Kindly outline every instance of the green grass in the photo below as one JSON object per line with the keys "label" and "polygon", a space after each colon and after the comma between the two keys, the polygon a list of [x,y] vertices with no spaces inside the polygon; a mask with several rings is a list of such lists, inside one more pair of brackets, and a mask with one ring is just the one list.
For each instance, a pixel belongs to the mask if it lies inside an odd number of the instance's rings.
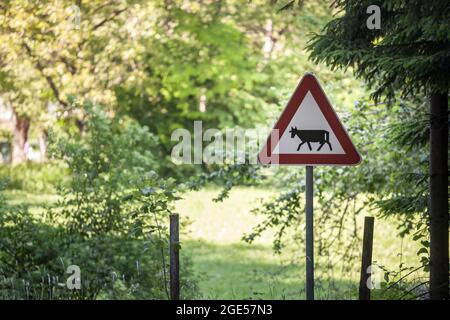
{"label": "green grass", "polygon": [[[250,231],[262,218],[253,214],[250,210],[276,193],[274,191],[245,187],[237,187],[231,192],[229,197],[222,202],[212,202],[220,191],[210,188],[185,194],[184,199],[177,202],[176,207],[181,216],[182,227],[181,236],[182,256],[187,257],[193,262],[193,271],[198,279],[201,297],[205,299],[304,299],[305,273],[304,261],[302,248],[289,246],[279,255],[274,254],[272,247],[273,233],[269,231],[265,233],[252,244],[245,243],[241,239],[244,234]],[[402,261],[409,265],[418,265],[418,259],[416,255],[417,247],[415,243],[407,239],[401,241],[392,222],[376,219],[375,226],[373,260],[394,269]],[[317,299],[357,299],[358,276],[357,272],[350,276],[339,273],[338,265],[333,275],[333,280],[323,279],[318,275],[326,268],[316,264],[316,288],[315,293]],[[9,202],[13,204],[25,203],[31,206],[32,213],[39,214],[45,204],[54,203],[58,197],[54,195],[36,195],[21,191],[6,191],[5,194]],[[358,218],[361,234],[363,216]],[[360,262],[356,261],[354,268],[358,271]],[[402,257],[398,256],[402,252]]]}
{"label": "green grass", "polygon": [[184,253],[192,258],[194,263],[194,269],[200,277],[200,289],[205,298],[236,299],[265,298],[300,298],[303,293],[302,279],[301,275],[304,270],[304,266],[291,263],[289,255],[275,255],[271,248],[271,233],[266,234],[251,245],[241,242],[241,236],[250,230],[261,219],[251,213],[250,209],[256,205],[259,199],[268,198],[272,193],[260,189],[244,188],[238,188],[231,193],[229,198],[220,203],[215,203],[211,200],[218,194],[216,190],[204,190],[200,192],[190,193],[183,200],[179,202],[177,208],[184,221],[191,221],[182,237],[182,246]]}
{"label": "green grass", "polygon": [[[249,212],[260,203],[275,193],[267,190],[240,187],[233,190],[230,195],[224,202],[216,203],[211,200],[218,194],[217,190],[209,189],[189,193],[176,205],[183,221],[188,222],[181,237],[182,245],[182,252],[193,260],[194,270],[199,277],[200,290],[204,298],[237,299],[304,299],[305,273],[302,254],[298,249],[291,247],[286,248],[281,255],[274,255],[272,248],[272,235],[269,231],[251,245],[241,242],[242,235],[252,229],[262,218]],[[411,265],[417,264],[418,260],[415,254],[417,250],[416,244],[406,239],[402,242],[396,235],[397,233],[392,222],[376,220],[375,227],[373,260],[392,268],[397,267],[401,260]],[[333,282],[316,278],[316,298],[321,299],[357,299],[358,273],[353,274],[350,278],[346,275],[340,275],[338,270]],[[360,261],[356,261],[356,270],[358,270]],[[363,225],[361,215],[359,226]],[[316,265],[316,270],[322,268]],[[398,256],[401,251],[403,256]]]}
{"label": "green grass", "polygon": [[56,202],[58,198],[58,196],[54,194],[35,194],[20,190],[6,190],[2,192],[6,198],[9,204],[13,205],[17,205],[24,204],[28,206],[30,211],[35,214],[41,214],[44,206],[52,204]]}

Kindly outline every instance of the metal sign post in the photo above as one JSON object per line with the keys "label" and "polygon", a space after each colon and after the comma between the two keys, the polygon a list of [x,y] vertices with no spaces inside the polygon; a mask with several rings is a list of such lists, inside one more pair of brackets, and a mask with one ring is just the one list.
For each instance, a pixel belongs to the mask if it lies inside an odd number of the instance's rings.
{"label": "metal sign post", "polygon": [[305,179],[306,185],[306,201],[305,205],[306,217],[306,279],[306,300],[314,300],[314,249],[313,242],[314,244],[313,223],[313,166],[306,166],[306,175]]}

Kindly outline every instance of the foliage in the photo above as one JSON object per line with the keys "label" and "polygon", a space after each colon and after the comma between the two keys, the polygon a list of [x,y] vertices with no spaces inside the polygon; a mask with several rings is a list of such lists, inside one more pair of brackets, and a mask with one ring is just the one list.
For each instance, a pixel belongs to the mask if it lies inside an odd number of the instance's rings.
{"label": "foliage", "polygon": [[[56,228],[37,220],[24,208],[16,209],[2,213],[0,225],[1,240],[0,245],[0,272],[2,279],[0,283],[0,296],[4,299],[91,299],[100,298],[123,299],[142,299],[146,298],[167,299],[165,284],[166,279],[161,275],[164,266],[161,261],[160,243],[150,243],[143,241],[136,241],[136,237],[128,236],[110,236],[104,235],[86,239],[74,234],[68,234],[64,229]],[[66,271],[69,265],[76,265],[80,267],[81,273],[81,290],[69,290],[66,286],[66,280],[71,275]]]}
{"label": "foliage", "polygon": [[[450,81],[449,38],[450,25],[448,1],[437,0],[428,2],[416,1],[379,1],[375,4],[381,9],[381,28],[371,30],[366,25],[366,8],[373,3],[366,1],[351,1],[341,0],[334,3],[341,14],[327,24],[322,34],[315,35],[308,48],[314,61],[323,62],[334,68],[353,68],[356,76],[364,79],[374,91],[371,95],[378,101],[387,98],[388,102],[400,105],[404,104],[397,96],[411,99],[411,104],[417,102],[417,97],[432,95],[447,96]],[[429,249],[430,245],[427,231],[431,232],[436,229],[428,226],[440,220],[429,219],[428,204],[429,195],[427,185],[428,175],[427,164],[429,160],[425,147],[430,128],[430,120],[426,120],[424,112],[407,105],[403,113],[405,117],[390,129],[392,144],[402,151],[393,154],[393,162],[401,164],[391,174],[387,184],[387,194],[381,194],[375,203],[384,216],[394,214],[404,223],[403,232],[408,232],[415,228],[414,239],[420,241],[422,247],[417,254],[421,256],[422,267],[426,270],[430,267],[429,258]],[[432,273],[445,280],[448,276],[445,265],[448,258],[448,240],[436,244],[444,248],[434,251],[434,260],[439,261],[440,255],[444,254],[443,263]],[[404,156],[415,157],[416,170],[404,170]],[[436,193],[444,196],[440,199],[445,203],[447,188],[444,183]],[[448,296],[448,291],[441,286],[434,287],[437,295]],[[444,221],[448,221],[447,213],[444,209],[430,214],[442,215]],[[437,160],[437,165],[447,166],[446,158],[442,158],[444,164]],[[446,235],[446,230],[437,230],[436,237],[440,233]],[[443,178],[448,180],[448,175],[445,171]],[[419,105],[423,108],[424,103],[419,100]]]}
{"label": "foliage", "polygon": [[373,289],[372,292],[371,298],[375,300],[379,299],[386,300],[410,300],[418,298],[426,298],[426,294],[428,294],[428,281],[423,281],[424,277],[420,277],[420,272],[423,268],[422,264],[418,267],[407,267],[404,263],[400,263],[397,270],[390,270],[384,266],[378,265],[378,267],[384,272],[383,281],[379,289]]}
{"label": "foliage", "polygon": [[[47,103],[55,101],[67,109],[69,105],[69,96],[74,95],[106,103],[114,103],[114,97],[110,88],[125,78],[127,67],[126,61],[133,53],[132,45],[136,38],[125,25],[127,19],[143,9],[138,4],[130,5],[124,0],[114,0],[105,4],[103,1],[79,1],[75,4],[71,1],[59,1],[55,3],[12,1],[3,2],[0,8],[0,37],[1,41],[0,54],[2,58],[0,83],[3,93],[8,95],[8,100],[14,102],[14,108],[30,116],[43,113]],[[136,26],[136,30],[147,30],[140,19]]]}
{"label": "foliage", "polygon": [[[174,1],[157,6],[160,22],[155,28],[158,35],[143,39],[140,43],[144,48],[139,67],[143,72],[140,78],[117,88],[116,92],[120,110],[134,117],[158,136],[162,148],[161,157],[167,157],[174,143],[169,140],[174,129],[182,128],[193,131],[193,120],[202,121],[203,129],[235,127],[252,128],[265,121],[265,115],[274,111],[284,98],[283,92],[287,83],[294,85],[298,78],[298,70],[323,70],[328,78],[334,75],[308,62],[306,55],[300,57],[294,49],[306,42],[305,33],[322,27],[331,12],[325,4],[308,5],[299,16],[286,17],[278,14],[264,1],[251,1],[244,6],[238,1],[216,1],[208,0],[199,5],[194,1]],[[185,167],[168,165],[166,173],[181,179],[196,173],[210,171],[209,166]],[[302,29],[301,34],[296,28]],[[295,42],[295,48],[290,47]]]}
{"label": "foliage", "polygon": [[[148,130],[124,119],[110,118],[98,105],[85,105],[89,125],[84,137],[65,135],[51,134],[52,154],[66,164],[71,176],[70,182],[59,190],[60,199],[55,207],[47,209],[46,215],[40,220],[32,216],[24,209],[20,211],[9,209],[9,214],[3,216],[1,229],[3,242],[0,251],[0,266],[4,276],[3,293],[8,298],[54,299],[67,298],[85,299],[106,298],[146,298],[163,299],[168,297],[166,269],[168,256],[167,227],[168,214],[172,212],[172,202],[177,199],[175,186],[171,179],[162,180],[150,169],[155,169],[155,159],[151,153],[155,140]],[[59,284],[70,264],[80,266],[82,289],[71,291]],[[185,297],[192,297],[195,293],[195,284],[190,278],[189,264],[187,260],[183,271],[185,275],[182,284]]]}
{"label": "foliage", "polygon": [[74,136],[56,137],[53,133],[50,139],[53,144],[51,151],[54,157],[62,160],[67,164],[71,178],[70,185],[61,191],[64,201],[58,205],[64,209],[60,213],[75,232],[90,234],[97,234],[112,231],[117,231],[119,224],[124,220],[122,205],[123,200],[130,190],[146,183],[145,179],[149,171],[157,169],[156,158],[152,152],[155,148],[155,139],[147,130],[131,122],[127,124],[126,119],[112,118],[103,112],[99,106],[86,104],[85,108],[87,115],[87,133],[81,138],[77,132]]}
{"label": "foliage", "polygon": [[[390,99],[394,98],[396,90],[400,91],[404,97],[413,97],[418,94],[425,95],[432,93],[447,93],[450,77],[450,44],[449,40],[450,26],[450,13],[447,0],[437,0],[425,2],[418,0],[406,1],[387,0],[374,2],[365,0],[355,1],[338,0],[333,3],[341,14],[327,24],[323,33],[314,37],[311,42],[309,48],[314,61],[323,62],[335,68],[346,68],[353,67],[356,76],[364,79],[368,84],[376,89],[373,94],[376,99],[381,98],[385,93]],[[369,16],[366,12],[367,7],[374,4],[378,5],[381,10],[382,28],[371,30],[367,28],[366,21]]]}
{"label": "foliage", "polygon": [[56,192],[58,186],[63,185],[67,182],[67,174],[65,168],[56,162],[50,163],[37,163],[27,162],[29,163],[24,163],[14,166],[4,165],[0,166],[0,177],[8,182],[6,188],[9,189],[18,189],[29,192],[36,193],[52,193]]}

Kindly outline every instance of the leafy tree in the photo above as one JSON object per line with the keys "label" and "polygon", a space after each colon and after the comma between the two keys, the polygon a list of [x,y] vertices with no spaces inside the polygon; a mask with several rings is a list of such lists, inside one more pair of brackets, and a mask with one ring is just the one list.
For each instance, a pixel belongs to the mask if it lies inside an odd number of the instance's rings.
{"label": "leafy tree", "polygon": [[[252,89],[258,76],[253,74],[257,61],[253,56],[245,35],[232,24],[223,22],[218,18],[212,18],[207,14],[200,15],[189,7],[185,10],[174,6],[166,9],[161,19],[170,19],[170,25],[163,24],[156,29],[160,37],[144,39],[145,51],[141,69],[146,72],[140,82],[118,88],[119,103],[121,108],[157,133],[164,147],[164,154],[170,154],[170,133],[177,128],[192,128],[194,120],[202,120],[209,126],[216,127],[224,124],[249,122],[248,119],[259,104],[248,102],[247,113],[238,113],[237,103],[244,100],[243,95]],[[240,115],[246,119],[238,119]],[[209,6],[212,11],[215,7]]]}
{"label": "leafy tree", "polygon": [[101,1],[74,1],[64,0],[55,2],[23,1],[3,1],[0,8],[0,92],[8,101],[14,110],[16,128],[14,132],[13,147],[14,151],[13,164],[24,160],[23,146],[26,142],[31,119],[37,122],[44,119],[49,103],[56,103],[59,107],[58,116],[75,118],[82,129],[83,123],[83,112],[73,109],[70,101],[75,95],[79,100],[87,99],[114,106],[115,102],[114,87],[132,77],[137,68],[132,68],[140,48],[135,46],[137,39],[151,30],[151,21],[145,16],[153,9],[151,4],[135,2],[129,3],[125,0]]}
{"label": "leafy tree", "polygon": [[[323,25],[331,13],[325,4],[305,5],[306,13],[297,16],[287,17],[277,13],[263,1],[251,1],[244,7],[240,1],[208,1],[199,4],[195,1],[167,1],[156,6],[160,22],[154,27],[157,35],[142,39],[143,56],[138,67],[142,72],[140,77],[117,88],[119,109],[132,116],[158,135],[162,146],[161,157],[167,157],[174,143],[170,141],[171,132],[178,128],[193,129],[193,120],[201,120],[205,129],[237,126],[254,128],[256,124],[263,122],[267,112],[271,113],[285,96],[281,94],[287,81],[294,82],[298,79],[298,65],[314,69],[313,63],[307,61],[307,55],[299,56],[286,45],[293,42],[304,45],[306,41],[306,33]],[[171,174],[183,175],[184,171],[179,167],[171,169]],[[327,72],[327,78],[334,75]]]}
{"label": "leafy tree", "polygon": [[[309,47],[313,59],[318,62],[323,62],[335,68],[354,68],[356,76],[363,78],[374,90],[373,97],[377,100],[384,98],[392,100],[398,90],[403,97],[428,96],[430,100],[430,116],[428,124],[430,128],[429,184],[430,266],[430,290],[432,299],[445,299],[449,297],[449,256],[448,229],[449,223],[448,200],[448,92],[450,76],[450,43],[448,35],[450,34],[450,8],[446,0],[429,1],[425,2],[417,0],[407,2],[391,0],[373,2],[364,0],[356,1],[339,0],[334,3],[340,14],[325,27],[323,34],[314,37]],[[366,22],[369,16],[366,12],[367,6],[377,4],[381,9],[381,29],[367,29]]]}

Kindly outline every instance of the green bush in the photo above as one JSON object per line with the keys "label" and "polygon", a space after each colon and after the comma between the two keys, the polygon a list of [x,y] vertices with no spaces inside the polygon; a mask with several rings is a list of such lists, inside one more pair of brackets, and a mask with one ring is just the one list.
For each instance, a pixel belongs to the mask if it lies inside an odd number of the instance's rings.
{"label": "green bush", "polygon": [[[32,217],[25,208],[15,208],[15,210],[3,213],[0,218],[0,299],[162,299],[167,299],[166,288],[167,280],[164,276],[166,267],[163,262],[168,261],[167,250],[162,253],[161,249],[164,243],[157,244],[138,240],[134,237],[97,236],[89,239],[67,234],[62,228],[55,228],[41,222]],[[69,275],[66,269],[71,265],[79,266],[81,273],[81,290],[69,290],[66,284]],[[183,291],[187,297],[192,296],[192,282],[184,276]]]}
{"label": "green bush", "polygon": [[6,187],[9,189],[17,189],[32,193],[52,193],[56,192],[57,186],[62,185],[67,182],[67,171],[62,165],[55,162],[47,163],[37,163],[27,162],[15,166],[7,165],[0,165],[0,177],[8,182]]}
{"label": "green bush", "polygon": [[[43,217],[38,219],[29,214],[26,208],[10,207],[3,203],[1,210],[5,212],[0,221],[0,295],[4,298],[23,299],[167,299],[167,282],[168,244],[167,223],[176,197],[176,186],[171,179],[161,179],[156,172],[159,160],[155,157],[156,140],[147,129],[125,119],[109,116],[97,106],[85,105],[87,129],[84,136],[64,134],[52,132],[50,136],[50,148],[52,156],[65,164],[70,178],[65,185],[58,189],[59,200],[53,208],[47,208]],[[189,261],[184,261],[182,292],[184,299],[196,296],[196,285],[191,276]],[[79,266],[81,273],[81,290],[68,290],[65,284],[67,277],[66,270],[69,265]]]}
{"label": "green bush", "polygon": [[151,187],[158,179],[147,179],[148,173],[153,171],[158,165],[153,152],[156,142],[154,136],[146,129],[133,122],[128,122],[123,119],[109,117],[99,107],[86,105],[86,133],[83,137],[52,132],[49,136],[51,157],[64,161],[68,168],[70,180],[67,186],[58,191],[62,199],[58,204],[60,208],[58,212],[65,222],[65,226],[72,231],[87,236],[103,235],[110,233],[121,233],[125,223],[129,223],[130,202],[124,200],[132,191],[145,186]]}

